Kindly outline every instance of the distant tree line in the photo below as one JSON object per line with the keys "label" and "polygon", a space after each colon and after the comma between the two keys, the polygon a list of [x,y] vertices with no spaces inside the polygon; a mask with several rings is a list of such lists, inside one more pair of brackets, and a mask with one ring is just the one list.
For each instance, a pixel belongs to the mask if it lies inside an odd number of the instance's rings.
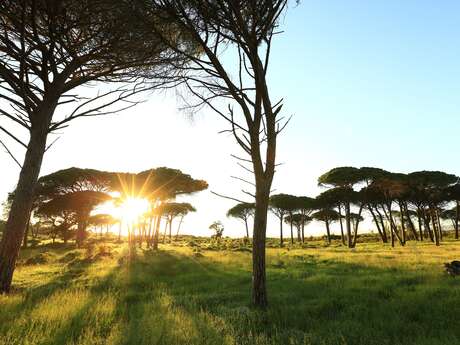
{"label": "distant tree line", "polygon": [[[445,235],[444,220],[454,228],[455,239],[459,239],[460,211],[460,177],[440,171],[420,171],[407,174],[390,172],[379,168],[364,167],[360,168],[350,167],[337,167],[318,177],[319,186],[329,188],[315,198],[282,194],[277,194],[270,197],[270,212],[279,219],[281,247],[284,243],[283,222],[290,226],[290,242],[305,242],[305,227],[313,220],[325,223],[327,243],[331,243],[331,224],[339,223],[341,242],[351,248],[356,246],[359,228],[365,216],[370,217],[382,242],[395,246],[396,242],[404,246],[408,240],[430,241],[439,246]],[[253,211],[251,204],[241,203],[229,210],[227,215],[242,219],[246,224]]]}

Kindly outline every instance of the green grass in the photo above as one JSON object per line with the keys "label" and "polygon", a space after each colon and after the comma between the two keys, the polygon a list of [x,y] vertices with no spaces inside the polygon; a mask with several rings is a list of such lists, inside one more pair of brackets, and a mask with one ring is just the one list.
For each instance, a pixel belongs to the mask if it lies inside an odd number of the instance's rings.
{"label": "green grass", "polygon": [[459,310],[460,306],[460,280],[446,276],[441,263],[458,258],[460,244],[448,242],[438,249],[431,244],[410,243],[405,247],[392,249],[381,244],[360,244],[354,252],[340,246],[324,247],[317,242],[303,249],[268,249],[267,268],[270,308],[264,313],[250,307],[251,271],[251,252],[205,250],[184,246],[162,246],[160,253],[138,250],[135,256],[129,258],[125,247],[114,248],[116,255],[87,259],[92,253],[59,247],[26,250],[22,254],[22,263],[45,251],[47,264],[20,265],[15,276],[15,292],[8,296],[0,296],[0,344],[92,344],[128,344],[139,345],[162,344],[291,344],[354,344],[373,345],[422,344],[431,345],[460,344]]}

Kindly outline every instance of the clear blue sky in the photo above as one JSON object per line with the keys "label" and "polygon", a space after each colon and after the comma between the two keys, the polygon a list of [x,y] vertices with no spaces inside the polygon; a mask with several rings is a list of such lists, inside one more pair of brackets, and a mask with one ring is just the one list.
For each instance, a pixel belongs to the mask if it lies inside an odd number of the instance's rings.
{"label": "clear blue sky", "polygon": [[[285,115],[294,114],[292,122],[280,140],[278,153],[279,161],[285,163],[279,168],[274,184],[277,192],[316,196],[319,190],[316,185],[316,178],[328,169],[341,165],[376,166],[393,171],[442,170],[460,175],[460,160],[457,155],[460,127],[460,1],[411,0],[357,1],[348,0],[308,1],[304,0],[299,7],[290,7],[283,24],[284,33],[276,38],[271,63],[270,83],[273,94],[285,99]],[[157,166],[175,167],[210,182],[211,190],[237,195],[242,185],[228,177],[240,172],[228,155],[237,151],[231,138],[216,133],[225,127],[225,123],[209,112],[198,114],[192,123],[177,111],[174,97],[157,95],[140,107],[109,119],[105,118],[75,122],[44,160],[43,173],[74,166],[120,171],[138,171]],[[242,226],[225,218],[225,210],[234,203],[219,199],[206,192],[192,200],[198,208],[198,213],[186,221],[183,228],[190,233],[209,234],[207,227],[215,219],[223,220],[230,235],[242,235]],[[7,191],[13,189],[17,176],[17,169],[5,154],[0,153],[3,178],[0,187],[0,198],[4,199]],[[277,223],[273,221],[269,227],[269,235],[277,235]],[[311,233],[324,232],[321,226],[309,226]]]}

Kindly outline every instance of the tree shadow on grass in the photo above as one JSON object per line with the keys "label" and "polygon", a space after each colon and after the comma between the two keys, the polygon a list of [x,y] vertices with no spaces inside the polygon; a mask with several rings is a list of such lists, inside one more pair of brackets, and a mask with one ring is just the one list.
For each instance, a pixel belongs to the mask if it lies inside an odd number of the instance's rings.
{"label": "tree shadow on grass", "polygon": [[[460,282],[441,276],[434,276],[421,271],[375,267],[318,259],[312,256],[294,258],[283,267],[270,265],[268,269],[268,287],[270,306],[266,313],[251,309],[249,304],[251,283],[250,272],[236,265],[217,263],[205,257],[195,259],[191,256],[168,252],[160,252],[139,258],[131,263],[127,292],[122,303],[129,316],[126,320],[128,329],[122,344],[168,344],[164,339],[175,340],[172,329],[177,326],[173,320],[167,321],[168,316],[173,319],[178,314],[186,321],[184,327],[190,327],[189,344],[210,343],[216,333],[223,339],[227,336],[236,344],[377,344],[436,344],[455,343],[460,340],[460,329],[448,321],[455,319],[455,312],[460,306],[459,292]],[[146,306],[147,301],[156,301],[158,313],[163,315],[162,331],[156,328],[157,341],[144,341],[143,335],[150,326],[143,322],[145,312],[155,310]],[[169,299],[165,307],[161,307],[162,298]],[[207,327],[203,327],[203,322],[208,322]]]}

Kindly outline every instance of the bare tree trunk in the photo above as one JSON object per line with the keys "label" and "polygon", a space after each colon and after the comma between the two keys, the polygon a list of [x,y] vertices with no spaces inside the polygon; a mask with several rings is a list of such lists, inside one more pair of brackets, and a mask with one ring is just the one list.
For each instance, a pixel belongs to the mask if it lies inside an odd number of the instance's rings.
{"label": "bare tree trunk", "polygon": [[305,229],[304,224],[302,224],[301,233],[301,239],[302,243],[305,243],[305,236],[304,229],[304,227]]}
{"label": "bare tree trunk", "polygon": [[378,232],[381,238],[383,243],[386,243],[386,237],[385,239],[381,229],[379,221],[371,205],[368,205],[368,208],[372,216]]}
{"label": "bare tree trunk", "polygon": [[456,211],[455,228],[455,239],[459,239],[459,232],[460,214],[460,202],[458,201],[456,201]]}
{"label": "bare tree trunk", "polygon": [[172,240],[172,227],[173,217],[171,217],[169,221],[169,241],[171,244]]}
{"label": "bare tree trunk", "polygon": [[56,105],[47,107],[48,112],[41,114],[36,114],[37,122],[32,124],[32,128],[30,134],[30,139],[23,163],[6,225],[0,245],[0,293],[8,293],[10,290],[14,271],[21,245],[30,215],[36,184],[39,174],[45,150],[49,124]]}
{"label": "bare tree trunk", "polygon": [[85,220],[83,219],[79,219],[77,227],[76,238],[76,243],[78,248],[81,248],[85,239],[86,239],[87,235],[86,229],[87,225]]}
{"label": "bare tree trunk", "polygon": [[439,229],[437,228],[437,224],[435,216],[435,211],[430,207],[431,220],[432,222],[434,237],[436,246],[440,246]]}
{"label": "bare tree trunk", "polygon": [[283,217],[284,216],[280,217],[280,245],[282,248],[284,244],[283,235]]}
{"label": "bare tree trunk", "polygon": [[30,220],[31,218],[30,215],[27,221],[26,230],[24,235],[23,242],[22,246],[24,249],[28,247],[28,237],[30,230]]}
{"label": "bare tree trunk", "polygon": [[443,239],[443,231],[441,221],[439,214],[439,210],[437,207],[435,210],[435,214],[437,221],[439,231],[439,235],[441,242]]}
{"label": "bare tree trunk", "polygon": [[406,229],[405,225],[404,212],[401,201],[398,202],[399,205],[401,221],[401,245],[404,246],[405,246],[406,242]]}
{"label": "bare tree trunk", "polygon": [[361,217],[364,206],[362,205],[361,205],[358,213],[358,217],[357,217],[354,229],[353,242],[353,248],[356,247],[357,240],[358,236],[358,232],[360,221],[360,217]]}
{"label": "bare tree trunk", "polygon": [[166,221],[163,233],[163,238],[162,243],[164,244],[166,240],[166,236],[169,222],[169,216],[166,220]]}
{"label": "bare tree trunk", "polygon": [[352,242],[351,225],[350,208],[350,204],[351,203],[347,202],[345,208],[346,227],[347,235],[347,240],[348,248],[352,248],[353,244]]}
{"label": "bare tree trunk", "polygon": [[153,240],[153,248],[154,250],[158,250],[159,238],[160,229],[161,221],[161,215],[158,215],[156,221],[154,233]]}
{"label": "bare tree trunk", "polygon": [[253,270],[252,285],[253,283],[252,296],[254,305],[258,307],[265,308],[268,303],[266,285],[266,278],[265,263],[266,259],[265,254],[266,230],[267,222],[267,217],[271,179],[270,182],[260,181],[257,183],[256,192],[256,202],[254,219],[253,242],[253,250],[252,254],[253,260]]}
{"label": "bare tree trunk", "polygon": [[378,219],[380,222],[381,227],[384,241],[384,243],[386,243],[388,242],[388,238],[387,233],[383,216],[379,210],[379,209],[376,205],[375,210],[378,216]]}
{"label": "bare tree trunk", "polygon": [[[178,225],[176,236],[176,241],[178,238],[181,226],[183,222],[184,216],[182,215],[180,219],[180,221]],[[248,234],[248,231],[247,232]]]}
{"label": "bare tree trunk", "polygon": [[246,218],[244,218],[246,233],[246,237],[248,241],[249,239],[249,234],[248,223]]}
{"label": "bare tree trunk", "polygon": [[295,244],[294,243],[293,225],[292,218],[293,214],[291,213],[293,212],[289,212],[290,222],[290,227],[291,241],[291,245]]}
{"label": "bare tree trunk", "polygon": [[430,237],[431,242],[434,242],[434,237],[433,232],[430,226],[430,221],[429,214],[428,216],[426,210],[424,210],[423,218],[425,227],[425,231],[427,232],[429,237]]}
{"label": "bare tree trunk", "polygon": [[339,218],[341,233],[341,240],[343,245],[345,245],[345,239],[343,225],[342,214],[341,209],[341,205],[339,204],[338,206]]}
{"label": "bare tree trunk", "polygon": [[413,222],[408,209],[407,203],[404,203],[403,208],[404,206],[404,213],[405,213],[408,224],[409,227],[416,241],[419,241],[419,238]]}
{"label": "bare tree trunk", "polygon": [[420,239],[420,241],[424,241],[424,239],[422,227],[422,223],[421,212],[419,208],[417,208],[417,213],[418,227]]}
{"label": "bare tree trunk", "polygon": [[326,219],[325,222],[326,225],[327,239],[328,244],[331,244],[331,241],[330,228],[328,219]]}

